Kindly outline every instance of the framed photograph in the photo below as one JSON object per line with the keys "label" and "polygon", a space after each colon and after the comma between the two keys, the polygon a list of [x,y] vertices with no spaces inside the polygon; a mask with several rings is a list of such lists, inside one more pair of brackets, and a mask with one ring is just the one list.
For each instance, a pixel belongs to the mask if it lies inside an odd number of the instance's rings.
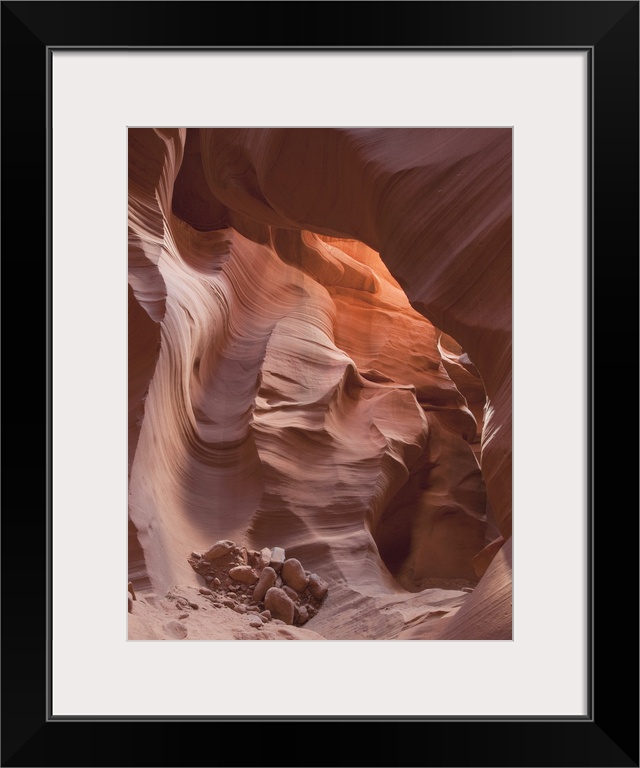
{"label": "framed photograph", "polygon": [[[46,328],[45,493],[4,512],[3,765],[210,764],[209,751],[184,752],[204,723],[293,726],[317,763],[354,762],[307,728],[317,723],[383,723],[403,731],[362,745],[362,764],[406,764],[416,748],[422,765],[638,766],[637,498],[627,501],[628,478],[637,476],[620,429],[629,430],[627,369],[637,347],[638,269],[638,2],[208,3],[3,3],[5,233],[19,228],[29,246],[11,286],[40,275]],[[255,457],[257,470],[231,482],[222,469],[234,445]],[[298,752],[252,757],[230,751],[226,764],[306,764]],[[94,754],[68,750],[70,725],[100,745]],[[283,34],[283,17],[300,19],[296,33]],[[5,266],[18,264],[5,242]],[[631,694],[621,706],[620,682]]]}

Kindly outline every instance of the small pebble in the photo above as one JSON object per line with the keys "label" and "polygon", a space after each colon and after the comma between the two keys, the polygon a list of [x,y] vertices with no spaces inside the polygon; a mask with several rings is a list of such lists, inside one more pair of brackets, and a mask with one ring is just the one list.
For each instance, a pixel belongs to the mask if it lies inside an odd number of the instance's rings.
{"label": "small pebble", "polygon": [[252,620],[249,622],[249,626],[257,629],[261,629],[264,623],[260,620]]}
{"label": "small pebble", "polygon": [[246,606],[245,606],[241,604],[235,604],[233,608],[236,612],[241,613],[246,613]]}
{"label": "small pebble", "polygon": [[227,607],[233,608],[237,605],[236,604],[233,600],[227,598],[222,601],[222,604]]}
{"label": "small pebble", "polygon": [[210,589],[203,587],[202,586],[199,590],[199,593],[203,595],[212,595],[213,593]]}
{"label": "small pebble", "polygon": [[189,614],[187,613],[180,613],[178,617],[179,620],[185,619],[189,617]]}

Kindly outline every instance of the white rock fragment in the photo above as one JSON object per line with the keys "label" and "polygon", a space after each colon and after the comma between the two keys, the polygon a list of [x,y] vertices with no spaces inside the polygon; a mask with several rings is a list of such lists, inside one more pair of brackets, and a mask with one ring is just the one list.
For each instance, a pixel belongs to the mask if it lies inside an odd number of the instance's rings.
{"label": "white rock fragment", "polygon": [[285,584],[282,588],[283,590],[290,598],[294,603],[298,600],[299,596],[297,591],[291,587]]}
{"label": "white rock fragment", "polygon": [[279,547],[276,547],[272,549],[269,565],[278,573],[279,573],[286,559],[285,550]]}
{"label": "white rock fragment", "polygon": [[259,562],[258,567],[261,569],[269,565],[271,558],[272,553],[270,548],[265,547],[261,550],[259,558]]}

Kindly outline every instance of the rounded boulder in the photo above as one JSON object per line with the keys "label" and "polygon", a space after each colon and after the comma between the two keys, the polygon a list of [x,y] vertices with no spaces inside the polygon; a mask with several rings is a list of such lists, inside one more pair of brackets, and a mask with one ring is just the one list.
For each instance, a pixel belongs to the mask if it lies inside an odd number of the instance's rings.
{"label": "rounded boulder", "polygon": [[233,567],[229,571],[229,576],[234,580],[242,584],[253,585],[258,581],[258,577],[251,567],[247,565]]}
{"label": "rounded boulder", "polygon": [[253,599],[257,602],[261,601],[265,596],[268,590],[275,585],[277,577],[276,571],[267,565],[262,571],[253,593]]}
{"label": "rounded boulder", "polygon": [[270,611],[273,618],[281,620],[286,624],[292,625],[294,621],[294,603],[286,594],[283,590],[276,587],[271,587],[267,592],[265,596],[265,608]]}
{"label": "rounded boulder", "polygon": [[307,587],[309,580],[300,561],[294,558],[290,558],[284,561],[282,568],[281,575],[283,582],[297,592],[302,592]]}
{"label": "rounded boulder", "polygon": [[201,557],[207,561],[210,562],[223,556],[230,553],[235,547],[235,542],[228,540],[220,540],[210,547]]}

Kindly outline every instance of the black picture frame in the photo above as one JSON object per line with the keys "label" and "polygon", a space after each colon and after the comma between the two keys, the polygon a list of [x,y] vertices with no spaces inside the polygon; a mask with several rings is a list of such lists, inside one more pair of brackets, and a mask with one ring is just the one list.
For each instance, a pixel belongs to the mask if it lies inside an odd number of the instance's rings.
{"label": "black picture frame", "polygon": [[[636,454],[625,446],[637,445],[638,209],[638,2],[286,2],[2,2],[3,202],[5,285],[18,294],[18,312],[42,319],[33,338],[25,339],[22,322],[5,324],[10,369],[5,376],[5,426],[12,438],[5,458],[11,480],[37,468],[45,482],[38,493],[32,483],[6,483],[2,525],[2,766],[234,765],[638,766],[638,507]],[[115,47],[173,49],[184,46],[221,47],[435,48],[582,49],[589,52],[592,100],[589,139],[592,157],[588,177],[592,221],[589,247],[589,442],[590,652],[589,713],[585,718],[277,718],[164,718],[49,718],[50,587],[49,536],[55,510],[51,509],[51,298],[49,111],[48,60],[53,49]],[[349,751],[341,755],[335,725],[359,745],[357,763]],[[231,744],[231,752],[217,752],[220,742]],[[562,585],[563,594],[570,600],[573,585]],[[367,722],[384,731],[360,731]],[[317,729],[332,725],[333,739]]]}

